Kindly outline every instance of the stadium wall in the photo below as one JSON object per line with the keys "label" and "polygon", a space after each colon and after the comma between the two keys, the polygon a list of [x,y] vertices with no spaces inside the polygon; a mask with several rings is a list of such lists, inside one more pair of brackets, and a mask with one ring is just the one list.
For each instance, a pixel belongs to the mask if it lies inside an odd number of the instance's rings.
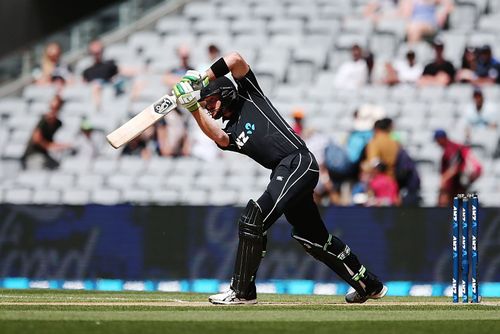
{"label": "stadium wall", "polygon": [[[230,279],[237,242],[236,221],[242,208],[232,207],[164,207],[124,205],[116,206],[26,206],[0,205],[0,287],[9,287],[10,278],[20,277],[31,281],[54,280],[55,287],[62,281],[89,281],[89,288],[100,288],[96,285],[101,280],[123,287],[123,281],[149,281],[153,284],[164,281],[189,282],[201,280],[211,286]],[[331,207],[324,209],[322,213],[329,230],[346,241],[368,267],[373,269],[384,281],[411,282],[447,286],[451,278],[451,210],[440,208],[377,208]],[[269,231],[268,252],[259,271],[259,281],[290,280],[312,282],[338,282],[337,278],[330,270],[307,255],[290,236],[291,228],[282,217]],[[480,281],[500,282],[500,208],[483,208],[480,212]]]}

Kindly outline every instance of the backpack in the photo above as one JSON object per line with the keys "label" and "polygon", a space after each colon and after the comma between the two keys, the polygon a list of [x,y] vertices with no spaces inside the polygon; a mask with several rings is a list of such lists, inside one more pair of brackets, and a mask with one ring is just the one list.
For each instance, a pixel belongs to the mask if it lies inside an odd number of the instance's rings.
{"label": "backpack", "polygon": [[333,177],[346,177],[352,174],[353,170],[353,165],[349,158],[346,150],[332,141],[331,140],[327,146],[326,145],[324,159],[325,165],[329,173]]}
{"label": "backpack", "polygon": [[420,189],[420,178],[414,160],[410,157],[408,153],[404,148],[400,147],[396,158],[395,169],[395,177],[397,182],[400,189],[406,189],[410,192],[418,192]]}

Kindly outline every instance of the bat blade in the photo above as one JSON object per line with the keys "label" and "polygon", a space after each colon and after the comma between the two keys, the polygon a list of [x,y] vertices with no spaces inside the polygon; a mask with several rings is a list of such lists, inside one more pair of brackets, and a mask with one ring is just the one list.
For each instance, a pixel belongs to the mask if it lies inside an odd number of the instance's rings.
{"label": "bat blade", "polygon": [[155,102],[143,110],[131,119],[115,130],[107,135],[106,137],[109,143],[116,149],[126,144],[138,136],[148,128],[162,118],[176,107],[177,105],[175,97],[170,95],[165,95]]}

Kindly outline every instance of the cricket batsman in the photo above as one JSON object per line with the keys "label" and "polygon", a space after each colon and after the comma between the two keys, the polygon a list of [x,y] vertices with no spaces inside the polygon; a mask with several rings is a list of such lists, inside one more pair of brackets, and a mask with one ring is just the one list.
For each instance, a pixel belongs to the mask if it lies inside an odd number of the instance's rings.
{"label": "cricket batsman", "polygon": [[[175,85],[173,91],[179,103],[190,112],[203,132],[223,150],[235,151],[248,156],[264,167],[271,170],[270,181],[265,191],[259,199],[249,201],[238,222],[239,232],[239,241],[234,270],[229,291],[208,297],[212,304],[253,304],[257,302],[255,280],[260,263],[266,252],[266,232],[283,213],[293,228],[292,237],[297,240],[310,255],[327,265],[354,289],[345,296],[346,303],[363,303],[369,299],[381,299],[387,292],[387,287],[380,282],[377,277],[361,264],[357,257],[343,241],[328,232],[313,199],[313,190],[318,182],[319,170],[316,160],[303,141],[291,128],[264,94],[260,87],[254,74],[244,59],[237,53],[233,52],[219,59],[204,73],[189,70],[181,81]],[[221,118],[226,124],[222,130],[216,121]],[[237,87],[226,76],[229,72],[235,80]],[[199,101],[194,92],[201,89]]]}

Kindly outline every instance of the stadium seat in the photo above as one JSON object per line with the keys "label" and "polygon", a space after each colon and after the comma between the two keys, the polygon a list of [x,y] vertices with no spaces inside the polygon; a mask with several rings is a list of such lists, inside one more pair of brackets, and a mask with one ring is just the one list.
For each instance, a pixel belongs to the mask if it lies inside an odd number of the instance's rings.
{"label": "stadium seat", "polygon": [[85,173],[86,174],[82,174],[78,175],[76,183],[76,188],[78,189],[91,190],[95,189],[100,188],[103,186],[104,182],[104,176],[99,174],[95,174]]}
{"label": "stadium seat", "polygon": [[32,199],[33,193],[31,189],[25,188],[17,188],[15,189],[8,189],[4,191],[4,200],[3,198],[4,203],[15,204],[30,204],[32,203]]}
{"label": "stadium seat", "polygon": [[89,198],[90,203],[92,203],[102,205],[115,205],[120,203],[121,202],[120,191],[112,189],[104,188],[94,188],[90,193],[90,200]]}
{"label": "stadium seat", "polygon": [[107,178],[105,182],[110,188],[121,190],[133,188],[136,178],[134,175],[129,175],[117,173],[116,174],[110,175]]}
{"label": "stadium seat", "polygon": [[47,204],[56,205],[61,203],[61,195],[59,190],[53,189],[37,189],[33,191],[32,203],[35,204]]}
{"label": "stadium seat", "polygon": [[181,203],[187,205],[204,205],[208,202],[210,201],[205,190],[197,189],[184,189],[181,194],[180,199]]}
{"label": "stadium seat", "polygon": [[122,202],[134,204],[142,204],[140,205],[149,204],[151,201],[151,196],[150,191],[143,189],[126,189],[122,191],[121,200]]}
{"label": "stadium seat", "polygon": [[159,190],[152,190],[151,194],[151,198],[152,204],[165,205],[171,205],[180,203],[179,192],[174,190],[169,189],[167,190],[163,190],[157,189]]}
{"label": "stadium seat", "polygon": [[13,97],[8,97],[0,99],[0,118],[5,118],[11,115],[18,114],[24,114],[28,111],[28,106],[26,102],[23,98]]}
{"label": "stadium seat", "polygon": [[34,189],[37,188],[41,189],[46,187],[48,182],[49,175],[46,171],[40,170],[27,170],[29,171],[24,171],[19,174],[15,180],[16,184],[24,188],[30,188]]}
{"label": "stadium seat", "polygon": [[224,205],[233,205],[237,203],[238,196],[238,192],[234,191],[235,190],[223,189],[216,189],[211,192],[208,196],[207,201],[209,205],[223,206]]}

